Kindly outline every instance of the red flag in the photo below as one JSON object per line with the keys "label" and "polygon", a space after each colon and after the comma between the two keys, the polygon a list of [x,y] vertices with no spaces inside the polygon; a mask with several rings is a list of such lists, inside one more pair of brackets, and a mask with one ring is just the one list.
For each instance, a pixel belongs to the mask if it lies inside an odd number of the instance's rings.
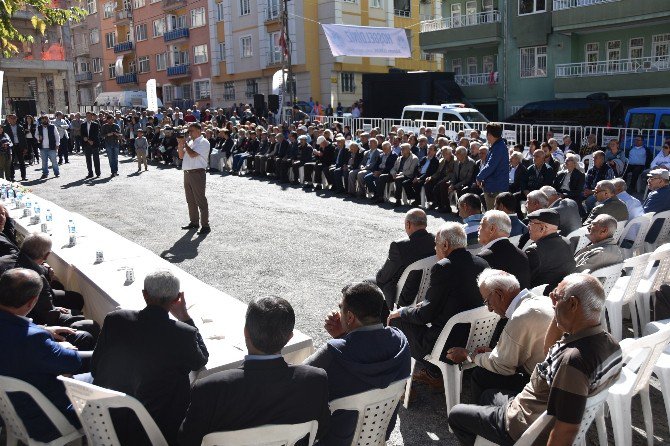
{"label": "red flag", "polygon": [[285,37],[285,36],[283,28],[278,43],[282,51],[282,54],[286,57],[288,57],[288,50],[287,43]]}

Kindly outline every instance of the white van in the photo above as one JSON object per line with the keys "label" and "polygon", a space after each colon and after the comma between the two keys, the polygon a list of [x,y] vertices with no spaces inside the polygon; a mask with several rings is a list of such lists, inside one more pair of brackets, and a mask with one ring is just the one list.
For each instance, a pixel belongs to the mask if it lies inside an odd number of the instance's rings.
{"label": "white van", "polygon": [[417,132],[421,126],[432,128],[434,136],[439,125],[444,124],[447,128],[447,136],[453,140],[456,136],[458,131],[450,131],[449,126],[449,122],[456,122],[458,130],[475,129],[482,131],[482,125],[473,125],[473,123],[488,123],[489,121],[485,116],[476,109],[472,108],[467,108],[463,103],[450,103],[438,105],[412,105],[403,107],[402,120],[402,125],[400,126],[403,130]]}

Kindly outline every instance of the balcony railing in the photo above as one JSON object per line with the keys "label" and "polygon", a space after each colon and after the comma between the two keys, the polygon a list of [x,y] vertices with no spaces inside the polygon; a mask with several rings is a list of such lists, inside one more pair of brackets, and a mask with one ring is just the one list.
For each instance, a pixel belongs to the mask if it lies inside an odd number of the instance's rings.
{"label": "balcony railing", "polygon": [[114,51],[115,53],[119,53],[133,50],[133,42],[131,41],[128,41],[120,43],[114,45]]}
{"label": "balcony railing", "polygon": [[572,78],[594,76],[615,75],[620,74],[665,71],[670,71],[670,56],[665,56],[661,57],[650,57],[591,62],[585,62],[565,64],[557,64],[555,68],[555,78]]}
{"label": "balcony railing", "polygon": [[83,56],[89,54],[89,45],[86,43],[79,43],[74,45],[74,54],[76,57]]}
{"label": "balcony railing", "polygon": [[172,30],[165,33],[163,37],[164,37],[164,41],[167,42],[189,37],[189,29],[187,28],[179,28]]}
{"label": "balcony railing", "polygon": [[408,10],[402,9],[403,10],[398,9],[394,9],[394,14],[395,16],[408,18],[411,17],[411,10],[407,9]]}
{"label": "balcony railing", "polygon": [[616,2],[621,0],[553,0],[553,11],[556,11],[581,7],[602,4]]}
{"label": "balcony railing", "polygon": [[458,75],[455,76],[455,82],[460,86],[473,86],[490,85],[494,85],[498,83],[498,72],[489,72],[487,73],[481,73]]}
{"label": "balcony railing", "polygon": [[184,0],[163,0],[162,3],[164,11],[168,11],[182,8],[186,5],[186,1]]}
{"label": "balcony railing", "polygon": [[428,32],[451,29],[484,24],[497,22],[501,22],[501,16],[499,11],[489,11],[475,14],[462,15],[443,18],[421,22],[421,28],[420,32]]}
{"label": "balcony railing", "polygon": [[115,18],[116,22],[122,22],[132,20],[132,11],[124,10],[120,11],[117,11],[116,14]]}
{"label": "balcony railing", "polygon": [[75,74],[75,81],[78,82],[92,81],[92,73],[89,71],[85,72],[83,72]]}
{"label": "balcony railing", "polygon": [[188,64],[182,64],[184,65],[180,65],[167,68],[167,75],[170,76],[181,76],[188,75],[190,72],[190,65]]}
{"label": "balcony railing", "polygon": [[120,75],[116,77],[116,83],[118,84],[122,84],[137,83],[137,74],[135,73],[130,73],[126,74]]}

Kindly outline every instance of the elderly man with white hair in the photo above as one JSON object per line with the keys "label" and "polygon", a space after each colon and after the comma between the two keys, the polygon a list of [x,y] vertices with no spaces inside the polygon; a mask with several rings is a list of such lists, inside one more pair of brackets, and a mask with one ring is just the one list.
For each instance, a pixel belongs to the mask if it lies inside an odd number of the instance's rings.
{"label": "elderly man with white hair", "polygon": [[[128,310],[117,310],[106,315],[100,336],[92,357],[91,370],[94,384],[110,389],[126,393],[136,398],[143,404],[158,426],[169,444],[176,443],[177,432],[189,406],[190,386],[189,372],[198,370],[207,364],[209,355],[201,336],[188,312],[184,294],[180,289],[180,280],[168,271],[157,271],[146,276],[142,293],[147,306],[140,311]],[[142,444],[143,430],[134,418],[126,413],[119,413],[111,416],[121,444]]]}
{"label": "elderly man with white hair", "polygon": [[607,389],[618,377],[622,366],[622,355],[620,346],[600,324],[605,298],[605,294],[599,280],[587,274],[576,274],[566,276],[550,294],[554,309],[554,316],[546,333],[544,348],[546,359],[535,366],[529,382],[519,394],[511,398],[500,392],[486,391],[480,401],[483,405],[458,404],[449,413],[449,425],[462,445],[474,445],[477,435],[500,445],[513,445],[535,420],[545,412],[556,420],[552,427],[541,434],[535,443],[550,445],[572,444],[579,430],[587,398]]}
{"label": "elderly man with white hair", "polygon": [[593,208],[584,223],[584,227],[588,225],[599,215],[612,215],[617,221],[626,222],[629,217],[627,207],[616,195],[616,190],[614,184],[608,180],[600,180],[597,184],[594,190],[594,195],[598,201],[597,205]]}
{"label": "elderly man with white hair", "polygon": [[[431,352],[442,330],[450,318],[461,312],[481,306],[483,302],[476,280],[477,276],[488,267],[486,261],[466,251],[467,239],[463,226],[454,222],[444,223],[435,236],[435,249],[438,261],[431,270],[430,283],[424,300],[417,304],[400,308],[390,313],[388,323],[400,329],[408,339],[413,357],[427,367],[414,374],[414,379],[436,388],[443,388],[441,373],[437,367],[424,361],[424,357]],[[464,347],[468,337],[468,326],[456,326],[448,338],[440,358],[444,358],[447,349],[457,346]]]}
{"label": "elderly man with white hair", "polygon": [[617,222],[615,218],[606,214],[600,214],[588,226],[589,233],[587,237],[591,243],[579,251],[575,255],[576,267],[576,271],[581,272],[591,272],[598,269],[623,262],[623,255],[617,243],[613,236],[617,228]]}
{"label": "elderly man with white hair", "polygon": [[481,346],[472,353],[461,347],[452,347],[446,356],[455,363],[474,362],[477,366],[471,373],[471,393],[473,402],[478,403],[483,392],[488,389],[496,389],[512,395],[519,393],[528,382],[535,366],[544,359],[544,337],[554,315],[551,301],[548,297],[535,295],[519,285],[519,281],[513,275],[501,270],[491,268],[484,271],[478,278],[478,284],[480,291],[489,310],[508,320],[494,349]]}
{"label": "elderly man with white hair", "polygon": [[627,191],[627,185],[626,181],[622,178],[616,178],[610,181],[614,184],[617,197],[626,205],[628,211],[629,219],[632,219],[644,214],[644,210],[640,201],[636,198],[630,195]]}
{"label": "elderly man with white hair", "polygon": [[502,270],[515,276],[523,288],[528,288],[530,285],[530,271],[529,262],[526,254],[510,242],[509,238],[512,226],[511,219],[506,213],[499,210],[489,210],[483,216],[478,231],[478,237],[479,243],[482,247],[477,255],[487,261],[491,268]]}
{"label": "elderly man with white hair", "polygon": [[579,211],[579,205],[575,200],[566,197],[562,198],[555,188],[551,186],[544,186],[539,190],[545,194],[548,200],[548,208],[556,210],[560,216],[559,231],[561,235],[566,236],[575,230],[582,226],[582,220]]}

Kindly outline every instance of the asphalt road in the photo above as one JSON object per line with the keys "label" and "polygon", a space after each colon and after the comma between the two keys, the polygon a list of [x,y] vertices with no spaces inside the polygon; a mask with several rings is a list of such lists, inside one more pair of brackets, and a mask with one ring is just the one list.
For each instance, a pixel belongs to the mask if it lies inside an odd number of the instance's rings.
{"label": "asphalt road", "polygon": [[[154,252],[207,283],[245,302],[261,296],[278,295],[291,301],[296,313],[296,328],[312,337],[317,348],[329,339],[322,322],[326,314],[336,307],[341,297],[340,290],[346,283],[373,276],[385,260],[390,241],[404,236],[403,224],[405,208],[371,205],[364,199],[344,199],[329,192],[306,192],[296,186],[281,186],[268,180],[210,173],[206,182],[212,232],[204,238],[179,228],[189,220],[182,185],[183,173],[175,169],[150,164],[148,172],[136,173],[137,164],[121,154],[119,177],[111,178],[106,156],[101,157],[103,177],[85,181],[86,169],[83,155],[71,155],[69,164],[61,166],[61,177],[41,180],[39,169],[29,165],[27,186],[35,193],[83,215]],[[444,394],[417,384],[417,397],[408,410],[401,408],[398,422],[389,445],[449,445],[458,443],[447,427]],[[667,444],[668,430],[660,392],[652,388],[656,441]],[[434,232],[445,219],[439,214],[430,214],[428,230]],[[634,425],[644,427],[636,397]],[[635,444],[646,444],[646,439],[634,430]]]}

